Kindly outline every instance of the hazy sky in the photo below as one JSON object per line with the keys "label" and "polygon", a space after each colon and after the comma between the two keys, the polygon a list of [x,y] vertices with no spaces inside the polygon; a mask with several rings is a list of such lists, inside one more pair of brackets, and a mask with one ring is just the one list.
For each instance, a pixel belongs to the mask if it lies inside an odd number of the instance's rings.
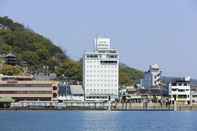
{"label": "hazy sky", "polygon": [[197,1],[195,0],[0,0],[0,16],[8,16],[24,24],[35,31],[40,33],[47,37],[65,50],[69,56],[76,59],[80,58],[85,50],[92,50],[94,37],[99,36],[104,36],[112,38],[112,47],[119,49],[122,62],[128,64],[129,66],[141,69],[146,70],[150,64],[159,63],[163,71],[163,74],[173,76],[181,76],[188,75],[197,78]]}

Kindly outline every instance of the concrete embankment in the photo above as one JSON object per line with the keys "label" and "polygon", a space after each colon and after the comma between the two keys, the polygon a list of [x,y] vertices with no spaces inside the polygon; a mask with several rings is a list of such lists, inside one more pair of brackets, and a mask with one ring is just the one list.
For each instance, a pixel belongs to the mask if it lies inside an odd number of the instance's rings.
{"label": "concrete embankment", "polygon": [[[33,110],[48,111],[52,110],[69,111],[75,110],[76,111],[81,111],[92,110],[92,111],[97,110],[101,110],[120,111],[174,111],[174,104],[169,104],[171,105],[166,104],[156,103],[126,103],[114,102],[109,105],[109,103],[107,102],[83,102],[79,101],[77,102],[65,102],[61,104],[61,106],[56,105],[50,106],[28,105],[26,102],[26,106],[21,106],[6,108],[0,109],[1,110],[13,110],[11,111],[25,110],[29,111]],[[197,104],[187,105],[189,104],[177,104],[176,109],[176,111],[197,111]]]}

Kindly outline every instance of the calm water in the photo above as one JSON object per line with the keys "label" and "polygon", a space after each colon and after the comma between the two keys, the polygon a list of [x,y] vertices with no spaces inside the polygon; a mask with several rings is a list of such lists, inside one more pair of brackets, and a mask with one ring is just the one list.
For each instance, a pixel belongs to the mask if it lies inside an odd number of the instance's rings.
{"label": "calm water", "polygon": [[101,112],[90,112],[85,112],[0,112],[0,131],[197,131],[197,112]]}

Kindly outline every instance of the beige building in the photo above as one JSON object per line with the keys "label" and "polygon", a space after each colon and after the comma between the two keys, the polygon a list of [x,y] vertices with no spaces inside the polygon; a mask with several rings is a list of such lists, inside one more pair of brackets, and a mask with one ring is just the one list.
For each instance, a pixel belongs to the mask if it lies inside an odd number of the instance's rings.
{"label": "beige building", "polygon": [[25,80],[0,80],[0,97],[10,97],[14,98],[17,101],[24,101],[22,100],[31,101],[47,101],[56,100],[58,96],[58,82],[54,81],[43,81]]}

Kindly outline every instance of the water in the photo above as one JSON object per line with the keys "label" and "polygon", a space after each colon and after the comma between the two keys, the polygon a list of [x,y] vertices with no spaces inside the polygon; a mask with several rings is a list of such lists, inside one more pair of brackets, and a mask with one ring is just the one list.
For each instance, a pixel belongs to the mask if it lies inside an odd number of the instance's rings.
{"label": "water", "polygon": [[85,112],[0,112],[0,131],[197,131],[197,112],[106,112],[102,111],[90,112]]}

